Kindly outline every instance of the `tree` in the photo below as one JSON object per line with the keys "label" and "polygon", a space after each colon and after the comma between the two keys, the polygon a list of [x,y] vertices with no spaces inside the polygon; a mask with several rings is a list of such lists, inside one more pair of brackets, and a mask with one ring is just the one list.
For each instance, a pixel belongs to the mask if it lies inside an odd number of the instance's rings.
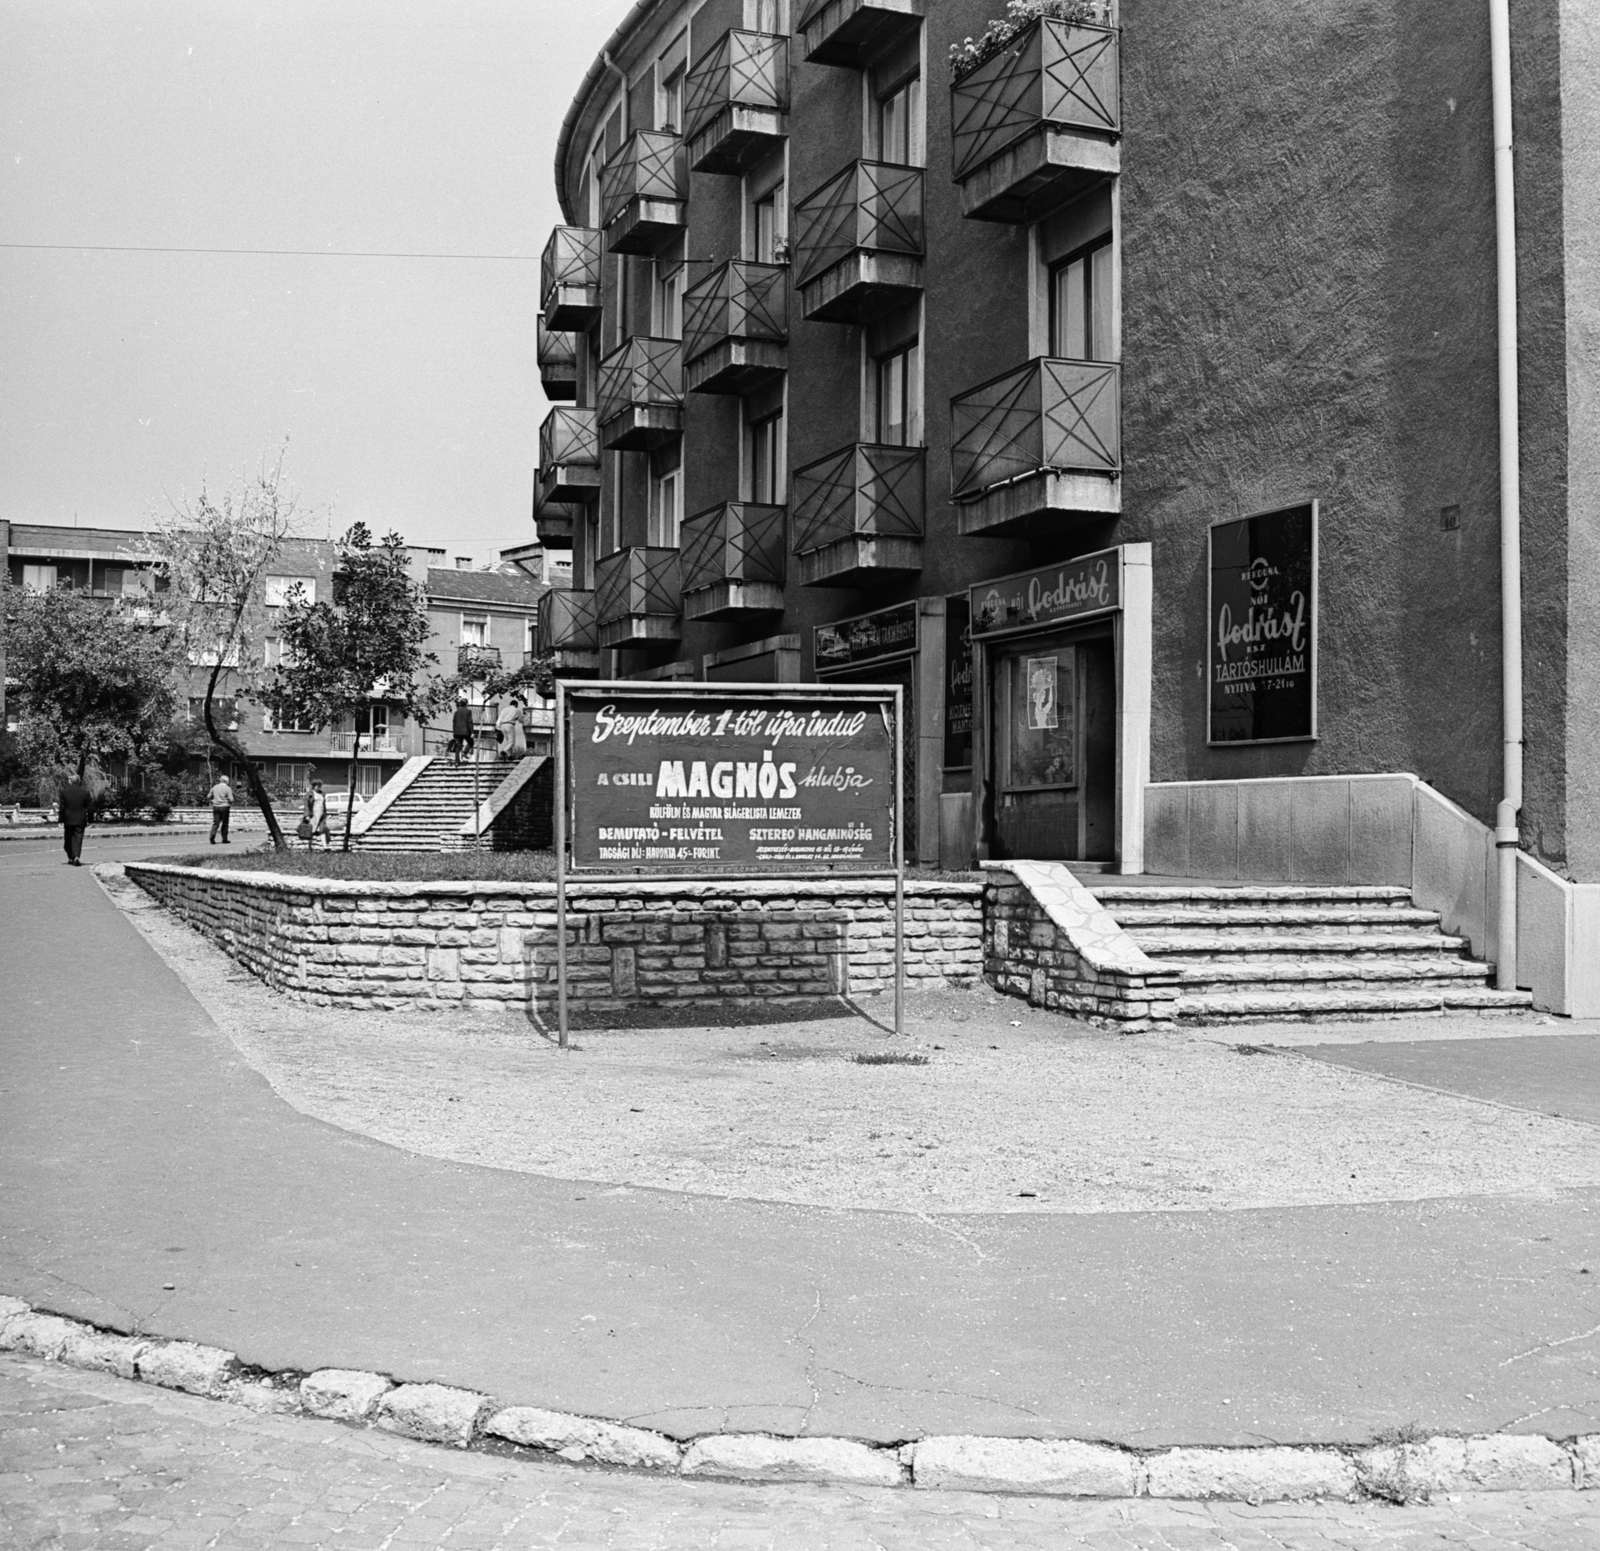
{"label": "tree", "polygon": [[247,785],[265,820],[276,849],[288,848],[259,769],[239,738],[218,713],[219,690],[233,698],[253,698],[266,669],[258,629],[264,597],[264,579],[296,528],[296,499],[282,481],[283,450],[275,459],[216,496],[205,483],[194,498],[178,498],[147,535],[171,582],[165,601],[179,628],[188,663],[207,670],[203,707],[204,726],[212,744],[229,754],[245,771]]}
{"label": "tree", "polygon": [[423,720],[452,696],[451,682],[427,677],[426,670],[438,660],[423,648],[430,632],[425,591],[412,582],[403,538],[391,532],[376,546],[366,525],[357,522],[340,540],[333,601],[309,601],[294,591],[278,622],[282,656],[276,674],[258,697],[278,714],[294,713],[317,729],[349,719],[354,729],[343,847],[348,852],[361,736],[359,716],[379,700],[401,709],[407,717]]}
{"label": "tree", "polygon": [[35,769],[71,769],[81,781],[90,768],[117,754],[137,759],[164,733],[177,704],[173,684],[176,655],[173,631],[148,622],[148,614],[118,599],[101,599],[66,587],[33,594],[0,578],[0,606],[6,634],[7,675],[16,681],[23,702],[17,728],[18,749]]}

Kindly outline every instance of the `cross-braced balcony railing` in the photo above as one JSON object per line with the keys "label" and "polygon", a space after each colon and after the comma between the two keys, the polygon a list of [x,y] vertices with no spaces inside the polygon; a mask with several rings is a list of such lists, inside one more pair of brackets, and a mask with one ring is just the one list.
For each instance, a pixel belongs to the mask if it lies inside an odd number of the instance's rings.
{"label": "cross-braced balcony railing", "polygon": [[638,131],[629,136],[601,170],[602,223],[610,251],[643,254],[655,253],[684,227],[687,181],[682,140],[674,132]]}
{"label": "cross-braced balcony railing", "polygon": [[683,347],[681,341],[635,335],[601,361],[598,370],[597,415],[603,444],[609,448],[641,449],[657,445],[680,434],[683,393]]}
{"label": "cross-braced balcony railing", "polygon": [[794,265],[797,285],[807,285],[856,252],[903,255],[920,259],[924,251],[923,171],[919,168],[863,160],[850,164],[828,182],[795,205]]}
{"label": "cross-braced balcony railing", "polygon": [[1028,474],[1046,471],[1087,471],[1114,475],[1120,469],[1120,368],[1116,364],[1041,357],[952,398],[952,495],[959,498]]}
{"label": "cross-braced balcony railing", "polygon": [[683,590],[687,594],[728,583],[764,583],[781,587],[784,578],[786,506],[745,502],[726,502],[684,520],[681,541]]}
{"label": "cross-braced balcony railing", "polygon": [[690,363],[728,339],[785,343],[788,337],[788,266],[739,261],[723,264],[687,290],[684,297],[684,359]]}
{"label": "cross-braced balcony railing", "polygon": [[547,327],[558,331],[587,329],[600,317],[601,253],[601,233],[593,228],[555,227],[541,256],[541,305]]}
{"label": "cross-braced balcony railing", "polygon": [[705,172],[740,173],[785,136],[788,104],[788,38],[784,35],[729,29],[691,69],[686,80],[685,133],[690,167]]}
{"label": "cross-braced balcony railing", "polygon": [[676,547],[654,546],[629,546],[597,559],[595,566],[596,613],[601,646],[616,646],[633,640],[676,639],[681,608],[680,553]]}
{"label": "cross-braced balcony railing", "polygon": [[540,656],[562,651],[598,651],[595,591],[589,590],[553,589],[539,599],[535,630],[536,651]]}
{"label": "cross-braced balcony railing", "polygon": [[1045,124],[1112,135],[1120,133],[1119,66],[1119,33],[1114,29],[1041,17],[1004,48],[951,86],[953,175],[959,183],[1003,151]]}
{"label": "cross-braced balcony railing", "polygon": [[802,6],[796,33],[802,37],[803,57],[812,62],[862,70],[887,48],[918,29],[924,13],[924,0],[813,0]]}
{"label": "cross-braced balcony railing", "polygon": [[556,405],[550,410],[540,427],[539,448],[541,469],[565,465],[599,466],[599,446],[595,409]]}
{"label": "cross-braced balcony railing", "polygon": [[795,552],[802,555],[848,539],[865,536],[922,537],[924,526],[924,448],[858,442],[794,471],[791,489]]}
{"label": "cross-braced balcony railing", "polygon": [[576,334],[548,329],[541,312],[537,322],[537,362],[545,395],[550,400],[571,400],[576,396],[577,378],[577,353]]}

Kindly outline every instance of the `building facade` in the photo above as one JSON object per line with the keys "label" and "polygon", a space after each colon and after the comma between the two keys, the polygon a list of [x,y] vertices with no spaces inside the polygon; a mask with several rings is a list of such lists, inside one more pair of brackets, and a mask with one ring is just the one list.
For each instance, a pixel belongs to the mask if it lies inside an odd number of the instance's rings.
{"label": "building facade", "polygon": [[[1501,581],[1489,7],[1422,0],[1333,9],[1255,0],[1217,14],[1172,0],[1061,6],[952,62],[1005,8],[990,0],[639,0],[580,85],[562,130],[554,175],[566,220],[544,251],[538,359],[551,409],[540,430],[534,517],[542,543],[573,547],[573,589],[548,597],[539,628],[564,673],[749,680],[838,678],[902,683],[913,707],[913,853],[923,862],[1014,856],[1100,860],[1138,871],[1152,847],[1167,870],[1251,869],[1252,848],[1322,844],[1328,826],[1361,827],[1359,805],[1309,819],[1317,777],[1409,773],[1488,826],[1501,792]],[[1600,12],[1561,0],[1513,0],[1526,745],[1522,846],[1558,878],[1600,884],[1600,397],[1595,390],[1600,261]]]}

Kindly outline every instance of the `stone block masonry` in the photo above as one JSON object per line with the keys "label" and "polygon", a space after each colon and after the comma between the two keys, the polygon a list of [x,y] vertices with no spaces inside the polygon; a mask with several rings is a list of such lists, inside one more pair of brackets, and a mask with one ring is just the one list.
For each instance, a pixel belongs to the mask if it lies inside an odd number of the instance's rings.
{"label": "stone block masonry", "polygon": [[[126,875],[274,989],[314,1003],[373,1009],[530,1006],[541,1018],[554,1019],[557,945],[554,883],[356,883],[131,862]],[[893,989],[893,884],[887,880],[586,881],[568,885],[569,996],[577,1023],[643,1013],[677,1022],[749,1005],[799,1004]],[[974,881],[914,881],[906,884],[906,975],[909,986],[972,986],[983,976],[983,885]]]}

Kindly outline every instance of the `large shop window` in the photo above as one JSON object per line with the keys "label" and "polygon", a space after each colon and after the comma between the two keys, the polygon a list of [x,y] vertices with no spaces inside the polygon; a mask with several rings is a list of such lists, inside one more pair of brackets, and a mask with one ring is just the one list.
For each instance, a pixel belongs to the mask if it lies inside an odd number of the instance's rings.
{"label": "large shop window", "polygon": [[1114,247],[1108,235],[1053,266],[1050,273],[1050,307],[1051,355],[1079,360],[1109,360],[1113,358],[1113,277]]}
{"label": "large shop window", "polygon": [[1074,647],[1060,643],[1006,657],[1001,663],[1002,685],[1001,701],[1005,709],[1002,756],[1003,786],[1006,791],[1061,789],[1076,785],[1076,656]]}
{"label": "large shop window", "polygon": [[681,442],[676,442],[651,455],[648,524],[648,541],[650,545],[675,548],[679,545],[682,514],[683,480],[681,464]]}

